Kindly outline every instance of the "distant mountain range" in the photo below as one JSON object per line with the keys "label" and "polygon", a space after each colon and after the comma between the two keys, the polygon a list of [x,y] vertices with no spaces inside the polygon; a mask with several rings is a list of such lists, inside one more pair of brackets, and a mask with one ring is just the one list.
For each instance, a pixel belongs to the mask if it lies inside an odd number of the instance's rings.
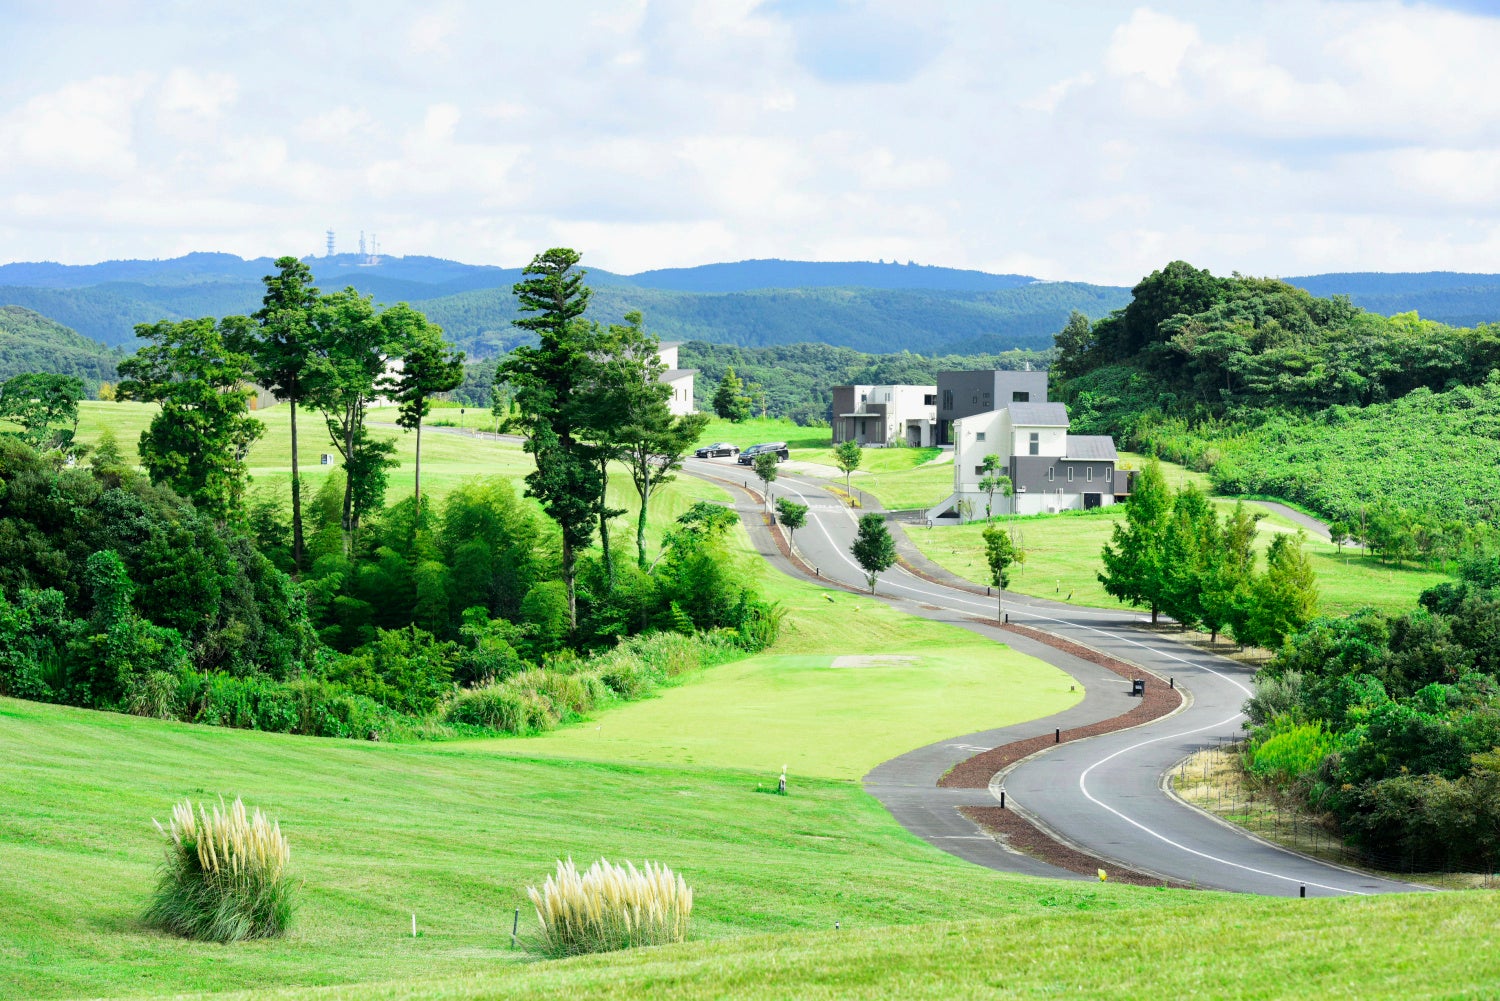
{"label": "distant mountain range", "polygon": [[[758,260],[621,275],[590,268],[588,280],[595,290],[591,315],[608,322],[635,308],[645,315],[648,327],[667,340],[697,340],[752,347],[816,341],[868,352],[971,353],[1046,347],[1074,308],[1096,318],[1129,302],[1130,289],[911,264]],[[259,279],[274,270],[271,258],[243,259],[229,254],[197,253],[162,261],[116,261],[80,266],[40,263],[0,264],[0,302],[29,308],[106,345],[131,345],[137,322],[254,312],[264,291]],[[307,259],[324,290],[352,286],[384,304],[406,301],[423,310],[472,356],[496,355],[520,340],[511,286],[522,277],[520,269],[472,265],[430,257],[383,257],[376,264],[356,254]],[[1357,305],[1386,314],[1414,309],[1429,318],[1465,326],[1500,319],[1500,275],[1366,273],[1311,276],[1285,279],[1318,295],[1349,294]]]}

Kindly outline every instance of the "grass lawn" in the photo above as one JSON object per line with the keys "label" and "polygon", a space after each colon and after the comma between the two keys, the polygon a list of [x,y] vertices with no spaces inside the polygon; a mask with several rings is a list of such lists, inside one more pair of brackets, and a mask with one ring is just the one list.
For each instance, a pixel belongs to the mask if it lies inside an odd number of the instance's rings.
{"label": "grass lawn", "polygon": [[856,780],[881,762],[912,749],[956,735],[1043,716],[1067,707],[1083,695],[1069,692],[1067,679],[1050,667],[981,638],[936,627],[917,644],[895,648],[865,644],[864,649],[880,649],[880,657],[816,655],[763,655],[713,669],[659,696],[610,711],[597,722],[503,743],[506,752],[620,761],[649,761],[750,769],[771,784],[784,764],[795,782],[804,776]]}
{"label": "grass lawn", "polygon": [[[1016,519],[1014,523],[1027,559],[1012,579],[1012,590],[1029,595],[1069,599],[1080,604],[1117,609],[1121,604],[1106,593],[1097,579],[1102,548],[1111,538],[1114,525],[1124,518],[1124,505],[1082,513]],[[1333,544],[1309,536],[1303,546],[1318,577],[1321,612],[1342,615],[1366,606],[1392,612],[1411,609],[1421,591],[1451,577],[1434,571],[1385,565],[1346,547],[1342,555]],[[982,523],[932,528],[910,527],[907,535],[931,559],[955,573],[980,583],[989,579],[983,553]],[[1262,552],[1276,533],[1295,531],[1297,527],[1283,517],[1268,513],[1260,522],[1256,548]],[[1232,509],[1235,501],[1218,499],[1213,503],[1222,512]],[[1245,502],[1251,510],[1266,511],[1253,502]]]}
{"label": "grass lawn", "polygon": [[710,419],[697,444],[704,445],[722,441],[732,442],[742,449],[763,442],[784,441],[794,454],[800,450],[828,450],[831,442],[831,429],[827,427],[803,427],[786,418],[753,418],[737,424],[710,414]]}

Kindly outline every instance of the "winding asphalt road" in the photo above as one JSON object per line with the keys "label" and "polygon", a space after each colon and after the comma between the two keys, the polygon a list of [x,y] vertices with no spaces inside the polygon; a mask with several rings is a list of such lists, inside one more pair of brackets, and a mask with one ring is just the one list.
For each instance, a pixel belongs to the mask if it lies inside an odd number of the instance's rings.
{"label": "winding asphalt road", "polygon": [[[1100,858],[1191,885],[1271,895],[1338,895],[1417,891],[1427,888],[1375,877],[1316,861],[1266,844],[1170,797],[1163,788],[1165,774],[1188,754],[1241,735],[1244,719],[1238,708],[1250,693],[1251,672],[1233,661],[1200,651],[1142,627],[1146,620],[1133,612],[1085,608],[1006,592],[1003,606],[1012,619],[1141,667],[1149,685],[1173,682],[1189,696],[1184,710],[1128,730],[1062,744],[1023,761],[992,782],[990,790],[941,789],[936,782],[955,763],[1002,744],[1119,715],[1135,705],[1120,677],[1062,651],[992,627],[997,601],[931,563],[893,526],[903,559],[943,585],[897,567],[879,576],[876,595],[908,612],[972,629],[1057,666],[1082,682],[1087,696],[1078,705],[1053,717],[955,738],[916,750],[875,768],[864,784],[908,830],[951,853],[994,869],[1067,878],[1079,877],[1005,848],[956,811],[963,805],[994,806],[1002,787],[1008,802],[1055,835]],[[828,491],[824,482],[784,470],[772,487],[774,496],[792,496],[809,507],[808,525],[795,534],[798,553],[825,581],[865,590],[865,576],[849,554],[856,516]],[[758,551],[784,572],[800,576],[802,571],[779,553],[758,503],[744,490],[732,490]],[[686,473],[756,490],[762,487],[751,471],[728,460],[687,460]]]}

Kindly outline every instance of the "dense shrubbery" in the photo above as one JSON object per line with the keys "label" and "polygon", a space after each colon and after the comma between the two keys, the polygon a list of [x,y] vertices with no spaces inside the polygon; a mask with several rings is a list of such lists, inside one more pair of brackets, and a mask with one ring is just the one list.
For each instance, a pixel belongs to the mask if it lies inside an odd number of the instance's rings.
{"label": "dense shrubbery", "polygon": [[[314,569],[300,586],[259,553],[248,536],[204,522],[187,503],[104,460],[87,469],[62,469],[12,439],[0,440],[0,583],[0,694],[212,725],[363,739],[442,733],[448,724],[517,733],[545,730],[591,711],[602,702],[638,698],[679,675],[763,648],[775,640],[781,615],[745,585],[724,545],[733,512],[710,505],[695,506],[669,535],[666,551],[652,572],[621,564],[611,584],[591,557],[584,560],[580,630],[569,636],[550,527],[501,480],[477,480],[454,489],[439,514],[416,518],[410,500],[386,511],[346,558],[337,519],[341,486],[335,475],[308,507]],[[258,527],[273,554],[285,558],[279,512],[262,510]]]}
{"label": "dense shrubbery", "polygon": [[534,905],[540,926],[542,952],[558,957],[685,941],[694,895],[683,879],[664,865],[647,862],[639,871],[630,862],[622,867],[600,859],[581,874],[571,860],[558,862],[556,873],[548,878],[541,889],[528,886],[528,895]]}
{"label": "dense shrubbery", "polygon": [[1257,695],[1245,706],[1254,727],[1248,758],[1250,770],[1331,815],[1358,846],[1384,864],[1491,870],[1500,857],[1500,620],[1500,592],[1493,588],[1491,560],[1466,563],[1466,580],[1426,592],[1420,610],[1392,617],[1369,611],[1347,617],[1318,619],[1296,635],[1257,677]]}

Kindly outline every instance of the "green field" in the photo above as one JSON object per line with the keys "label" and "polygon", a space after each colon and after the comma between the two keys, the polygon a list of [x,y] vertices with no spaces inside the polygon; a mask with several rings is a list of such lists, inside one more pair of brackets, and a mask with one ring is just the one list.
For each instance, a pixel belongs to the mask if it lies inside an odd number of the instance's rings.
{"label": "green field", "polygon": [[507,752],[614,761],[632,761],[747,768],[772,781],[784,764],[796,781],[803,776],[855,780],[880,763],[909,750],[953,736],[1048,715],[1083,697],[1069,691],[1068,679],[1050,667],[976,636],[914,629],[911,645],[894,647],[866,642],[862,650],[880,649],[880,655],[764,655],[716,668],[655,698],[623,706],[597,721],[505,743]]}
{"label": "green field", "polygon": [[[1028,595],[1071,600],[1078,604],[1112,608],[1122,607],[1118,601],[1106,593],[1096,577],[1102,567],[1100,552],[1112,536],[1113,527],[1125,517],[1123,505],[1084,513],[999,520],[1015,527],[1027,559],[1013,575],[1010,589]],[[1344,615],[1367,605],[1390,613],[1410,609],[1424,590],[1451,577],[1434,571],[1386,565],[1346,546],[1342,553],[1331,543],[1309,536],[1303,545],[1318,578],[1321,612]],[[910,527],[907,535],[928,558],[951,571],[976,582],[988,581],[982,539],[983,523],[932,528]],[[1263,551],[1275,534],[1297,530],[1295,524],[1248,501],[1247,507],[1268,514],[1259,524],[1256,549]],[[1233,508],[1233,500],[1215,499],[1215,506],[1223,513]]]}

